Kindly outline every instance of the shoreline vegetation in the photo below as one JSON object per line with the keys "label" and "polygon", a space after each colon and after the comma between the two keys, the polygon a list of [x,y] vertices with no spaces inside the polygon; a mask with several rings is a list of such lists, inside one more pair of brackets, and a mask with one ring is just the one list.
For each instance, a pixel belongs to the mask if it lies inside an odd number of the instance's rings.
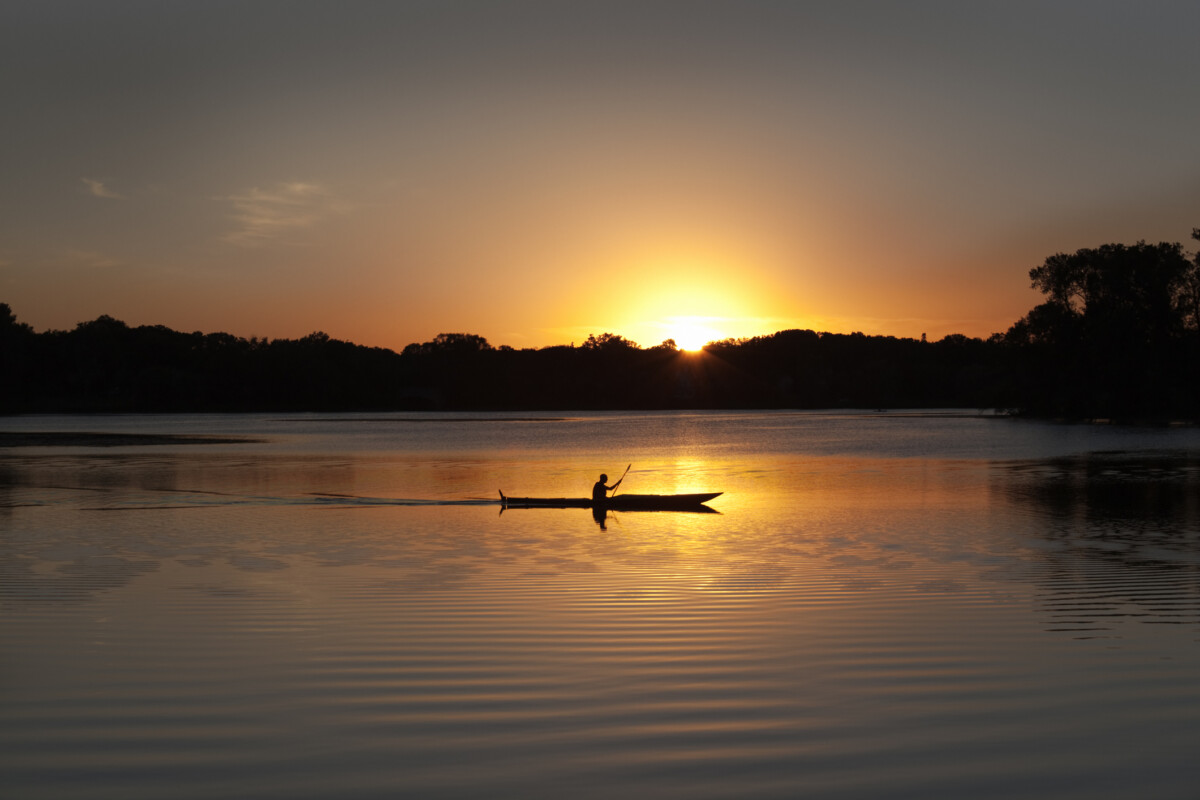
{"label": "shoreline vegetation", "polygon": [[1179,243],[1108,245],[1052,256],[1028,275],[1046,299],[1005,331],[981,340],[957,334],[935,340],[791,330],[750,338],[712,342],[699,352],[681,351],[671,340],[646,348],[610,332],[591,336],[581,345],[520,349],[495,347],[478,334],[446,333],[398,352],[334,339],[319,331],[299,339],[239,338],[226,333],[179,332],[161,325],[133,327],[106,315],[66,331],[36,332],[0,302],[0,413],[80,413],[631,410],[688,409],[973,408],[1054,419],[1155,423],[1200,421],[1200,255],[1185,253]]}

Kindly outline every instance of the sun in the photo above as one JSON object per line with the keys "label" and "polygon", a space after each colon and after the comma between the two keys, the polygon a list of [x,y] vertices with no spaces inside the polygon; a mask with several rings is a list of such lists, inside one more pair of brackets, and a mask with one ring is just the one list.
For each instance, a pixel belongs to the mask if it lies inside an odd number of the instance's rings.
{"label": "sun", "polygon": [[700,351],[707,343],[719,339],[720,335],[713,329],[693,320],[681,319],[675,319],[670,322],[668,328],[677,347],[687,351]]}

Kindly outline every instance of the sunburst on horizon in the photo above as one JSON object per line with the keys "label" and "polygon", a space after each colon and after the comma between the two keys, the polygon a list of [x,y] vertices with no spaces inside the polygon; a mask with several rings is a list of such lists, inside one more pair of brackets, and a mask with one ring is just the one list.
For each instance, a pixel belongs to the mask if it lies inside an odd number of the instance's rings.
{"label": "sunburst on horizon", "polygon": [[704,320],[697,318],[676,318],[665,322],[664,328],[679,349],[693,352],[701,350],[707,343],[724,338],[720,332],[706,324]]}

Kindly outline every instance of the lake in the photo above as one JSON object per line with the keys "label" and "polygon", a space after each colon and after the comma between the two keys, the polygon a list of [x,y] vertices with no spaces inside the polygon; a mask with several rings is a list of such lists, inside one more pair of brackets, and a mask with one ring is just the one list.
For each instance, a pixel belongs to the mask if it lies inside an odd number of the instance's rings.
{"label": "lake", "polygon": [[[1200,765],[1200,429],[1065,425],[955,412],[634,413],[47,416],[0,418],[0,469],[0,783],[11,798],[612,798],[1196,798]],[[632,463],[621,490],[636,493],[722,491],[707,513],[613,512],[600,524],[587,509],[501,509],[497,495],[586,496],[601,471],[614,480]],[[176,440],[177,435],[219,437],[213,444]],[[159,434],[153,444],[121,435]],[[78,432],[120,435],[85,441]]]}

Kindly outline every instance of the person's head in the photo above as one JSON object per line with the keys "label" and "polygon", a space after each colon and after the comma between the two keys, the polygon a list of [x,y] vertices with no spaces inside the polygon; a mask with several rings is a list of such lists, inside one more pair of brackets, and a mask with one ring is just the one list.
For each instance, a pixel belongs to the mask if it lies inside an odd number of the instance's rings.
{"label": "person's head", "polygon": [[601,474],[599,479],[601,483],[606,483],[609,477],[605,474]]}

